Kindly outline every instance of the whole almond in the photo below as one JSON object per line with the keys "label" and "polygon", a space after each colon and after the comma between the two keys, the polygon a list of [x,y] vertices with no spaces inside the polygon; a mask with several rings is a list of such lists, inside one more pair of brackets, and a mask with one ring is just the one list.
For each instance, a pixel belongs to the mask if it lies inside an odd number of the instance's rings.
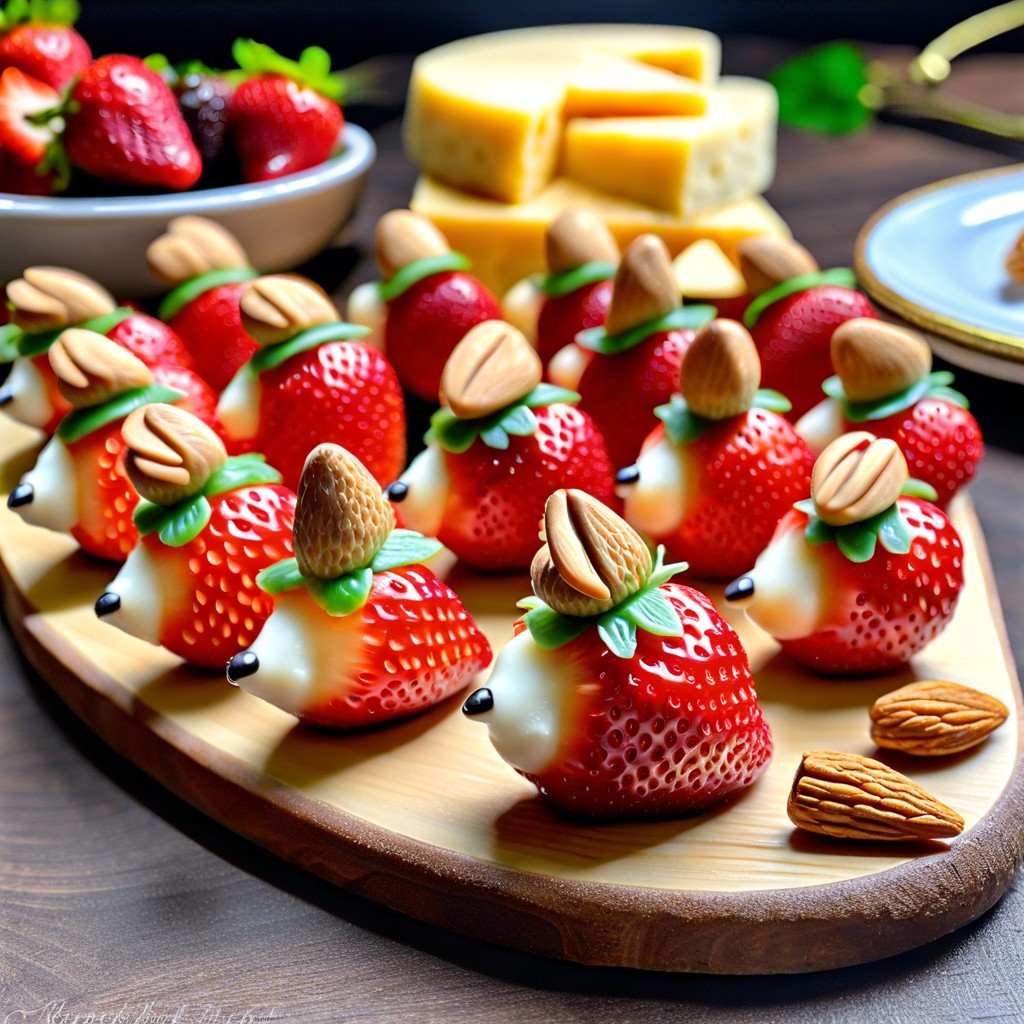
{"label": "whole almond", "polygon": [[34,333],[74,326],[114,311],[117,307],[116,299],[97,282],[83,274],[65,268],[46,266],[35,266],[25,270],[22,277],[7,284],[7,299],[11,306],[10,319],[26,333]]}
{"label": "whole almond", "polygon": [[868,519],[893,505],[899,497],[909,476],[906,460],[897,444],[891,439],[878,439],[869,433],[861,431],[842,435],[826,447],[819,456],[812,470],[811,493],[818,515],[824,522],[834,526],[842,526]]}
{"label": "whole almond", "polygon": [[896,394],[923,379],[931,371],[932,355],[929,346],[918,333],[872,318],[854,318],[843,323],[834,331],[831,340],[831,360],[847,398],[854,402],[872,401]]}
{"label": "whole almond", "polygon": [[571,270],[590,262],[604,262],[617,263],[620,256],[619,247],[606,224],[592,212],[583,208],[570,206],[562,210],[551,223],[546,233],[546,253],[548,269],[553,274]]}
{"label": "whole almond", "polygon": [[616,606],[644,585],[653,568],[650,551],[635,530],[598,500],[579,489],[563,489],[553,493],[547,500],[544,518],[544,535],[547,542],[537,553],[530,568],[534,592],[553,609],[564,614],[581,617],[599,614]]}
{"label": "whole almond", "polygon": [[208,425],[186,410],[164,403],[153,403],[134,410],[123,423],[120,434],[128,449],[125,464],[127,474],[141,497],[157,504],[170,505],[196,494],[205,486],[211,475],[225,463],[227,455],[223,442]]}
{"label": "whole almond", "polygon": [[690,409],[697,415],[713,420],[720,420],[741,414],[751,408],[760,382],[761,367],[756,347],[750,334],[742,324],[732,320],[716,319],[699,329],[682,362],[680,374],[680,389]]}
{"label": "whole almond", "polygon": [[608,335],[617,335],[670,312],[681,304],[681,294],[674,274],[669,251],[661,239],[651,234],[644,234],[637,237],[625,250],[616,273],[605,328]]}
{"label": "whole almond", "polygon": [[245,267],[249,265],[249,259],[241,244],[233,234],[220,224],[207,218],[191,215],[173,218],[168,224],[166,232],[151,243],[146,250],[147,261],[154,275],[164,283],[173,286],[213,270]]}
{"label": "whole almond", "polygon": [[420,259],[444,254],[450,251],[450,246],[444,236],[430,220],[409,210],[401,209],[388,212],[378,222],[375,235],[376,262],[385,280],[389,280],[403,267]]}
{"label": "whole almond", "polygon": [[79,328],[68,328],[59,335],[48,351],[49,362],[56,376],[59,392],[76,408],[85,408],[100,404],[122,393],[150,385],[154,380],[153,374],[140,359],[113,341],[95,332]]}
{"label": "whole almond", "polygon": [[805,752],[794,779],[787,807],[788,817],[799,829],[836,838],[881,841],[900,841],[950,838],[961,833],[965,823],[961,816],[910,779],[881,762],[854,754],[829,751]]}
{"label": "whole almond", "polygon": [[294,535],[295,554],[300,572],[307,577],[330,579],[367,565],[386,540],[394,526],[394,514],[380,487],[356,456],[336,444],[321,444],[311,451],[304,465],[297,492]]}
{"label": "whole almond", "polygon": [[543,366],[535,350],[520,331],[504,321],[490,320],[475,325],[456,346],[445,365],[440,383],[440,400],[457,416],[464,419],[475,419],[489,415],[525,396],[540,383],[543,375]]}
{"label": "whole almond", "polygon": [[870,709],[871,737],[878,746],[921,757],[941,756],[961,752],[977,745],[1006,720],[1009,714],[1007,707],[996,698],[967,686],[942,680],[922,680],[900,688],[878,698]]}
{"label": "whole almond", "polygon": [[749,294],[757,296],[792,278],[815,272],[820,269],[816,260],[804,247],[792,239],[773,235],[763,235],[744,239],[738,245],[740,270],[746,282]]}
{"label": "whole almond", "polygon": [[243,292],[240,302],[242,324],[249,335],[264,345],[276,344],[290,339],[305,330],[318,325],[340,321],[338,312],[325,292],[316,283],[297,275],[268,275],[253,280]]}

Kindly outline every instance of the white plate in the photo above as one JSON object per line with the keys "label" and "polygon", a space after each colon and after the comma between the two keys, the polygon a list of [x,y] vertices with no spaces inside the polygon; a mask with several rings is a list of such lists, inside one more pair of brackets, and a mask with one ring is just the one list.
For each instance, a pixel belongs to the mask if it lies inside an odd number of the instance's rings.
{"label": "white plate", "polygon": [[927,332],[937,353],[955,364],[992,376],[1024,383],[1024,287],[1010,280],[1003,261],[1024,229],[1024,168],[1019,165],[945,180],[904,194],[882,207],[863,228],[856,243],[854,266],[862,286],[879,305]]}

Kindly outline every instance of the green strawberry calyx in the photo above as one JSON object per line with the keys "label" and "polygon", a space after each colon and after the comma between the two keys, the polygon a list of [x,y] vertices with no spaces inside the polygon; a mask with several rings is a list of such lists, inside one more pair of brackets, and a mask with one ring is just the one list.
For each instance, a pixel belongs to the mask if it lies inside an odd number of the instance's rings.
{"label": "green strawberry calyx", "polygon": [[652,573],[641,588],[612,609],[594,616],[581,617],[568,615],[554,610],[539,597],[531,596],[518,602],[517,607],[525,610],[524,622],[537,646],[545,650],[554,650],[572,641],[593,626],[611,653],[620,658],[632,658],[636,652],[638,628],[662,638],[683,636],[683,626],[668,596],[659,588],[674,576],[688,568],[685,562],[664,564],[665,549],[662,545],[657,548]]}
{"label": "green strawberry calyx", "polygon": [[431,417],[431,426],[424,438],[425,443],[435,442],[448,452],[460,454],[468,450],[478,438],[488,447],[498,450],[508,450],[511,436],[532,436],[536,432],[538,425],[533,409],[558,403],[575,404],[581,400],[578,393],[547,383],[540,383],[525,395],[489,416],[473,419],[461,419],[446,407],[439,408]]}
{"label": "green strawberry calyx", "polygon": [[176,403],[187,397],[185,392],[156,382],[148,385],[126,391],[96,405],[73,410],[62,419],[55,432],[56,436],[66,444],[74,443],[108,424],[125,418],[138,407],[153,403]]}
{"label": "green strawberry calyx", "polygon": [[[0,363],[7,363],[20,356],[28,358],[46,353],[66,327],[34,333],[25,332],[12,322],[0,328]],[[82,329],[105,335],[120,323],[132,315],[136,315],[137,311],[128,307],[118,307],[117,309],[77,325]]]}
{"label": "green strawberry calyx", "polygon": [[6,32],[18,25],[27,23],[54,26],[71,26],[76,22],[79,15],[79,5],[77,0],[9,0],[0,11],[0,32]]}
{"label": "green strawberry calyx", "polygon": [[954,374],[948,371],[933,371],[905,389],[880,399],[870,401],[854,402],[847,398],[840,378],[836,376],[829,377],[822,385],[823,391],[830,397],[840,402],[845,419],[853,423],[867,422],[885,418],[910,408],[923,399],[927,398],[943,400],[965,409],[969,407],[967,397],[949,386],[954,381]]}
{"label": "green strawberry calyx", "polygon": [[[664,424],[665,434],[674,445],[681,446],[698,440],[705,432],[723,421],[703,417],[693,412],[682,395],[677,393],[672,395],[668,403],[655,408],[654,413]],[[791,402],[780,393],[770,389],[758,389],[751,404],[751,408],[760,408],[780,414],[788,413],[792,407]]]}
{"label": "green strawberry calyx", "polygon": [[132,516],[141,537],[156,532],[162,544],[171,547],[180,547],[195,539],[208,524],[213,512],[208,498],[244,487],[281,483],[281,474],[266,463],[264,455],[255,453],[229,457],[222,466],[213,473],[199,492],[169,506],[141,500]]}
{"label": "green strawberry calyx", "polygon": [[157,310],[157,317],[166,323],[178,314],[183,308],[209,291],[227,285],[246,282],[259,277],[259,271],[252,267],[231,267],[211,270],[183,282],[171,290],[161,301]]}
{"label": "green strawberry calyx", "polygon": [[763,312],[771,305],[787,297],[813,288],[830,285],[844,287],[854,290],[857,288],[857,279],[851,268],[839,267],[796,276],[781,283],[755,297],[743,314],[743,323],[749,329],[753,329]]}
{"label": "green strawberry calyx", "polygon": [[256,351],[245,365],[244,370],[258,374],[277,367],[292,357],[330,342],[352,340],[364,337],[370,333],[370,328],[342,321],[337,321],[315,326],[302,331],[291,338],[281,342],[264,346]]}
{"label": "green strawberry calyx", "polygon": [[557,273],[539,276],[537,280],[537,287],[551,298],[558,298],[572,293],[586,286],[614,278],[617,266],[612,262],[598,261],[591,261],[574,268]]}
{"label": "green strawberry calyx", "polygon": [[[794,508],[806,515],[808,520],[805,530],[805,539],[809,546],[813,547],[835,542],[842,553],[849,561],[860,564],[869,561],[874,555],[878,545],[891,554],[903,555],[910,551],[912,538],[909,526],[897,502],[881,512],[865,520],[841,526],[833,526],[822,521],[811,498],[794,503]],[[902,490],[902,494],[934,501],[938,493],[925,482],[910,478]]]}
{"label": "green strawberry calyx", "polygon": [[434,255],[414,260],[402,267],[388,280],[377,283],[378,295],[381,301],[387,302],[395,300],[413,286],[428,277],[441,273],[470,270],[471,262],[464,254],[454,251]]}
{"label": "green strawberry calyx", "polygon": [[273,596],[305,586],[313,600],[328,614],[337,617],[348,615],[360,610],[369,598],[374,574],[408,565],[421,563],[443,549],[441,542],[411,530],[394,529],[367,564],[330,579],[323,579],[304,576],[299,570],[296,558],[292,557],[278,562],[261,571],[256,578],[257,586]]}
{"label": "green strawberry calyx", "polygon": [[614,355],[628,350],[640,344],[653,334],[683,329],[697,329],[714,319],[717,309],[711,305],[696,304],[687,306],[680,306],[664,315],[645,322],[617,335],[609,335],[603,326],[580,331],[576,336],[576,343],[583,348],[605,355]]}
{"label": "green strawberry calyx", "polygon": [[349,84],[342,72],[331,72],[331,56],[320,46],[309,46],[302,51],[297,61],[284,57],[268,45],[244,38],[238,38],[232,46],[232,55],[241,70],[249,76],[273,75],[285,77],[326,97],[339,103],[345,99],[349,90]]}

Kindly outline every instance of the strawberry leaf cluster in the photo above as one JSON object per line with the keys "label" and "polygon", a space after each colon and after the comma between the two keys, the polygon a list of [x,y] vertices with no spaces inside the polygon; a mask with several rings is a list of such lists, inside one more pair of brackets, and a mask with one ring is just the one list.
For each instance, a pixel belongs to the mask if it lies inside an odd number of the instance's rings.
{"label": "strawberry leaf cluster", "polygon": [[285,341],[265,346],[253,354],[247,365],[250,371],[260,373],[277,367],[295,355],[318,347],[329,342],[353,340],[365,336],[371,332],[367,327],[342,321],[320,325],[310,328]]}
{"label": "strawberry leaf cluster", "polygon": [[154,383],[124,392],[104,402],[86,408],[74,409],[66,415],[57,428],[56,436],[66,444],[75,442],[112,422],[125,418],[137,408],[152,403],[176,403],[188,397],[185,392],[158,383]]}
{"label": "strawberry leaf cluster", "polygon": [[[681,394],[676,393],[671,396],[669,403],[655,408],[653,413],[663,422],[666,435],[673,444],[680,446],[695,441],[706,431],[723,421],[703,417],[693,412]],[[788,412],[792,407],[791,403],[779,392],[769,389],[758,389],[751,406],[782,414]]]}
{"label": "strawberry leaf cluster", "polygon": [[386,302],[395,300],[414,285],[433,274],[469,270],[472,264],[464,254],[454,251],[414,260],[402,267],[388,280],[376,283],[380,300]]}
{"label": "strawberry leaf cluster", "polygon": [[537,278],[537,287],[550,298],[559,298],[592,284],[612,279],[616,271],[616,265],[610,262],[592,261],[574,268],[557,273],[542,275]]}
{"label": "strawberry leaf cluster", "polygon": [[[10,362],[19,356],[28,358],[46,353],[65,328],[28,334],[11,322],[0,329],[0,363]],[[124,320],[131,316],[136,315],[136,311],[129,307],[118,307],[117,309],[77,325],[81,329],[105,335]]]}
{"label": "strawberry leaf cluster", "polygon": [[685,329],[697,329],[714,319],[717,311],[713,306],[700,304],[679,307],[662,316],[643,323],[619,335],[609,335],[603,326],[580,331],[575,340],[583,348],[605,355],[614,355],[635,347],[653,334]]}
{"label": "strawberry leaf cluster", "polygon": [[842,526],[834,526],[826,523],[818,516],[812,499],[806,499],[795,504],[795,508],[809,516],[805,532],[806,541],[812,547],[834,542],[846,558],[855,563],[867,562],[873,557],[879,544],[888,552],[899,555],[909,553],[912,540],[908,525],[899,508],[898,502],[869,519]]}
{"label": "strawberry leaf cluster", "polygon": [[881,419],[910,408],[922,399],[928,398],[944,400],[965,409],[969,407],[965,395],[948,386],[954,381],[954,374],[948,371],[933,371],[909,387],[889,396],[871,401],[855,402],[847,399],[839,376],[829,377],[821,386],[827,395],[841,402],[844,417],[851,422],[858,423]]}
{"label": "strawberry leaf cluster", "polygon": [[755,297],[743,314],[743,323],[749,329],[753,329],[763,312],[771,305],[790,296],[813,288],[830,285],[857,290],[857,281],[854,273],[850,268],[840,267],[794,276]]}

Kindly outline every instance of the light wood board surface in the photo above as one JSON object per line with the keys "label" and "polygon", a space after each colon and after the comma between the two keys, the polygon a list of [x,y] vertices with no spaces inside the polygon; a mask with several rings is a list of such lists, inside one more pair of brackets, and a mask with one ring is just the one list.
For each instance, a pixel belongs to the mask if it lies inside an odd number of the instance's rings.
{"label": "light wood board surface", "polygon": [[[0,556],[5,567],[5,610],[27,654],[65,700],[113,746],[210,814],[296,863],[384,904],[463,933],[581,962],[675,970],[749,973],[812,970],[874,959],[921,944],[974,918],[1002,895],[1021,856],[1020,698],[980,535],[967,501],[953,510],[965,544],[966,584],[954,622],[904,672],[863,681],[830,681],[799,670],[738,611],[722,606],[747,648],[777,752],[767,773],[749,792],[696,817],[660,822],[597,825],[571,820],[546,805],[490,748],[486,729],[459,714],[459,698],[402,725],[345,737],[316,732],[213,675],[189,671],[176,658],[97,621],[91,606],[116,568],[83,558],[71,540],[26,525],[5,507],[0,513]],[[967,833],[950,843],[861,845],[814,839],[794,831],[785,814],[786,795],[802,750],[824,747],[880,757],[915,778],[965,817]],[[1000,698],[1013,710],[1010,721],[972,753],[933,762],[878,754],[868,736],[867,708],[877,696],[916,678],[945,678],[974,686]],[[527,591],[526,577],[484,578],[456,571],[450,580],[497,647],[509,636],[515,600]],[[39,436],[5,423],[0,448],[4,492],[32,460]]]}

